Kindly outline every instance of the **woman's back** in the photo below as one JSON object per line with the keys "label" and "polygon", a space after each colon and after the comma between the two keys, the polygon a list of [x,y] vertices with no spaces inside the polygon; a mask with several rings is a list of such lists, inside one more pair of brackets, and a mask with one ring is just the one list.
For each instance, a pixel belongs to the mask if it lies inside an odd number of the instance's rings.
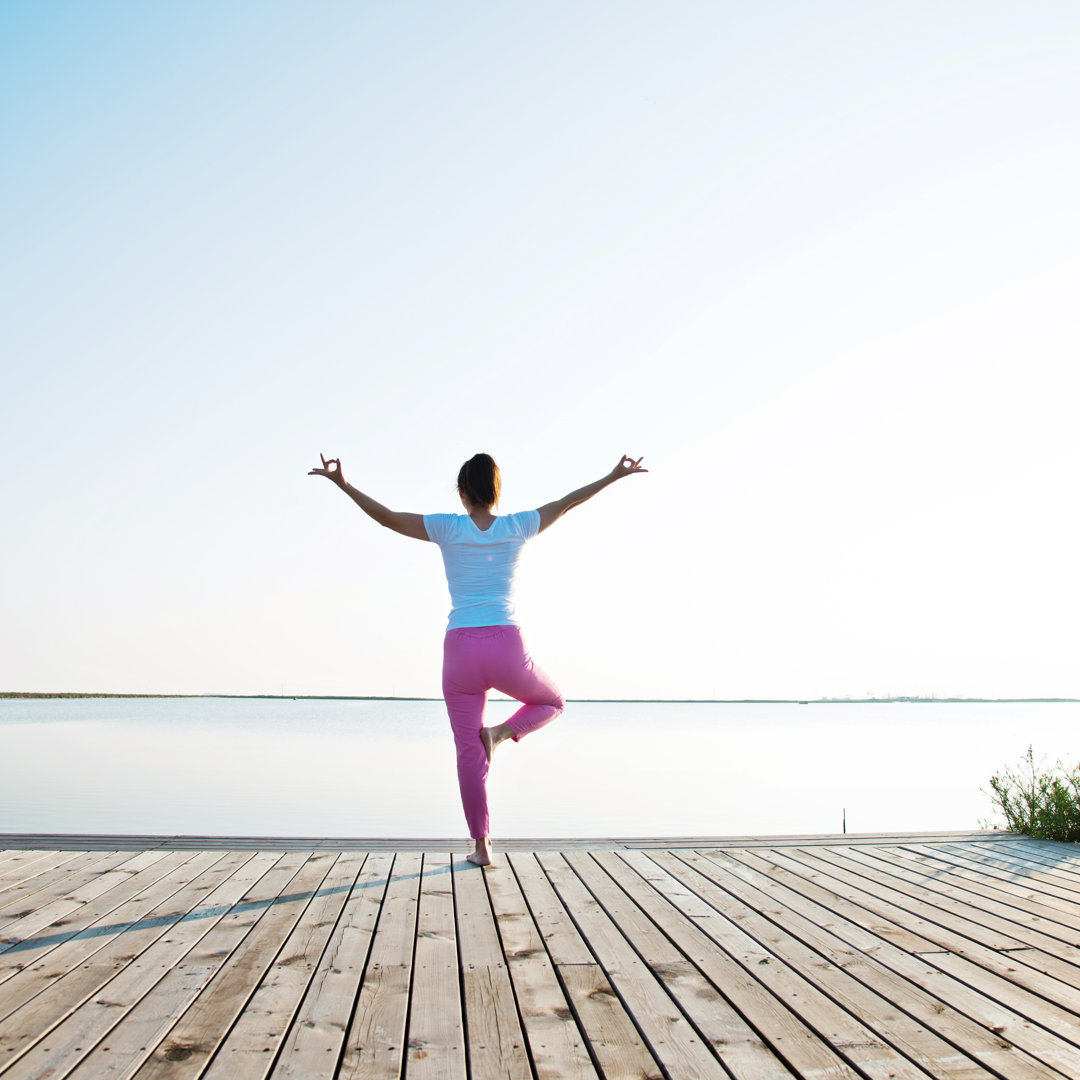
{"label": "woman's back", "polygon": [[514,580],[522,546],[539,531],[540,518],[537,510],[495,517],[489,528],[481,530],[469,515],[433,514],[424,516],[424,525],[430,539],[440,546],[452,603],[447,629],[499,625],[517,625],[513,602]]}

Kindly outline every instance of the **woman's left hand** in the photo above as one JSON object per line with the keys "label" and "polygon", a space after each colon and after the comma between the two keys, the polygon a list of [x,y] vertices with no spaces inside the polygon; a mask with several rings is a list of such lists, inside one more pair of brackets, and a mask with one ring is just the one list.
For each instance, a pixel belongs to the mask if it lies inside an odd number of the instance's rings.
{"label": "woman's left hand", "polygon": [[341,488],[344,489],[346,481],[343,474],[340,459],[327,459],[320,453],[320,458],[322,463],[322,467],[313,469],[309,471],[308,475],[314,475],[325,476]]}

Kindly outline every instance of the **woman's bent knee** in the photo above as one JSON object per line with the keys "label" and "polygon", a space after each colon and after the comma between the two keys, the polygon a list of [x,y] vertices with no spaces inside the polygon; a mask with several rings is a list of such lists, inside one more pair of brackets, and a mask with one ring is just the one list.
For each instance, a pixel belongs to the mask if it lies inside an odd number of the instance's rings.
{"label": "woman's bent knee", "polygon": [[550,686],[548,695],[546,700],[540,703],[549,706],[556,710],[555,715],[561,714],[565,707],[566,701],[560,690],[556,687]]}

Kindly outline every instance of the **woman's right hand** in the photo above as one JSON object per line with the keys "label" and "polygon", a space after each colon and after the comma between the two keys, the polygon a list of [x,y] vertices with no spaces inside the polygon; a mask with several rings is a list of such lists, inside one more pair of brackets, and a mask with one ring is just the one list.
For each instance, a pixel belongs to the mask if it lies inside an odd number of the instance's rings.
{"label": "woman's right hand", "polygon": [[619,463],[615,466],[610,475],[611,479],[616,479],[638,473],[649,471],[641,466],[642,456],[635,460],[624,454]]}
{"label": "woman's right hand", "polygon": [[320,453],[322,468],[315,468],[309,471],[308,475],[312,475],[325,476],[341,488],[344,489],[346,481],[343,474],[340,459],[327,459]]}

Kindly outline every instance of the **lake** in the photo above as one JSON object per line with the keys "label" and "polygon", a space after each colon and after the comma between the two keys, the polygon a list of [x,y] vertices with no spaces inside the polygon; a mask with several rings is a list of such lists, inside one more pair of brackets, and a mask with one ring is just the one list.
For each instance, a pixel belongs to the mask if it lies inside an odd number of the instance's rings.
{"label": "lake", "polygon": [[[1037,758],[1077,763],[1080,703],[822,703],[800,704],[570,702],[564,715],[546,729],[497,751],[489,783],[493,837],[538,837],[840,833],[845,812],[848,832],[967,830],[994,816],[986,792],[991,774],[1018,763],[1031,744]],[[453,743],[442,701],[170,698],[0,700],[0,832],[61,832],[355,837],[466,836],[456,783]],[[512,711],[510,703],[492,701],[487,722],[498,722]]]}

